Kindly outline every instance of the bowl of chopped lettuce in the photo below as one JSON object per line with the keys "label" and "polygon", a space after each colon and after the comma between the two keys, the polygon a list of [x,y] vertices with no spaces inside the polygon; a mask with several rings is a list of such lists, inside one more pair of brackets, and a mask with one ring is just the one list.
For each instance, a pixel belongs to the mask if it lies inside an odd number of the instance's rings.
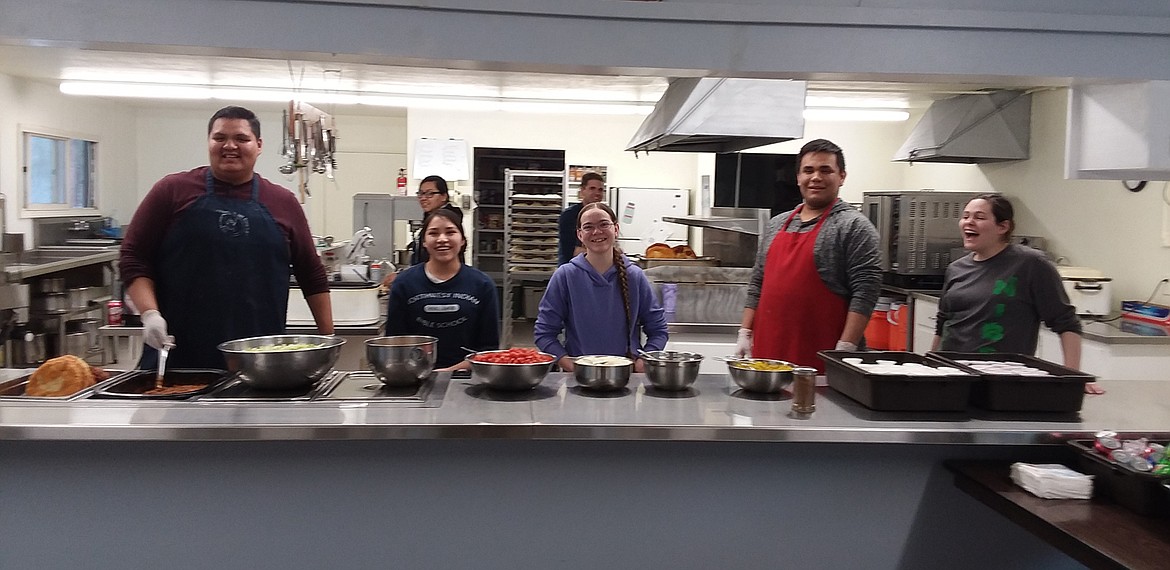
{"label": "bowl of chopped lettuce", "polygon": [[313,385],[322,379],[331,371],[339,356],[345,340],[339,337],[315,335],[271,335],[233,340],[222,343],[217,347],[223,352],[229,372],[241,372],[241,380],[253,388],[269,390],[291,390]]}

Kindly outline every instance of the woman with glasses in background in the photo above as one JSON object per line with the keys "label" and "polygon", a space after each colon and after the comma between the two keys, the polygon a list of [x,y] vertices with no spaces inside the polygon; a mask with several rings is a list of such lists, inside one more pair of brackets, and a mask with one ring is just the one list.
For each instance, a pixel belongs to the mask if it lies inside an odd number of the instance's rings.
{"label": "woman with glasses in background", "polygon": [[[534,330],[534,339],[539,349],[556,357],[563,370],[570,371],[574,368],[573,357],[587,355],[609,355],[630,357],[635,363],[635,371],[644,373],[644,361],[637,356],[640,350],[652,351],[664,349],[668,338],[666,318],[645,274],[616,248],[618,226],[616,217],[610,206],[597,202],[583,206],[577,220],[577,236],[585,251],[556,269],[541,300]],[[564,345],[557,337],[564,330]],[[646,337],[645,346],[641,342],[643,332]]]}
{"label": "woman with glasses in background", "polygon": [[[450,210],[461,225],[463,216],[461,209],[449,202],[449,188],[446,180],[439,175],[432,175],[422,179],[418,191],[417,196],[425,218],[438,209]],[[427,262],[430,256],[423,246],[423,233],[421,230],[411,244],[412,251],[411,256],[411,266]],[[462,251],[459,257],[461,263],[465,263],[465,258]]]}

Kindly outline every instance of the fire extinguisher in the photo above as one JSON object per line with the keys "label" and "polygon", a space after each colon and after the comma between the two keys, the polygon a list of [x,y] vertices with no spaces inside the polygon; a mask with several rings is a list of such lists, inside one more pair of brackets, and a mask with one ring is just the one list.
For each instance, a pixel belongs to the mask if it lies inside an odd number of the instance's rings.
{"label": "fire extinguisher", "polygon": [[407,177],[405,168],[401,168],[399,171],[398,176],[396,180],[396,190],[398,195],[403,196],[407,195]]}

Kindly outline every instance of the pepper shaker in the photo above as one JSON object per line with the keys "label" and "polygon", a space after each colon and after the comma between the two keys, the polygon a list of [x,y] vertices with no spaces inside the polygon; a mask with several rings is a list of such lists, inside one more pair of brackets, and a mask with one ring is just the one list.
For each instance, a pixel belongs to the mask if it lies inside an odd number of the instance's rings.
{"label": "pepper shaker", "polygon": [[793,398],[791,410],[795,413],[800,414],[810,414],[815,411],[815,385],[815,381],[817,369],[809,367],[798,367],[793,370],[794,380]]}

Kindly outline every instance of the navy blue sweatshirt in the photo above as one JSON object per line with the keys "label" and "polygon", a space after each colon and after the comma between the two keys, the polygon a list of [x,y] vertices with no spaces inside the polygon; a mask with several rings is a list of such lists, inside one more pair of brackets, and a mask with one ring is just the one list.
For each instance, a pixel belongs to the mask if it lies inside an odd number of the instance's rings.
{"label": "navy blue sweatshirt", "polygon": [[477,351],[498,349],[500,321],[496,287],[491,278],[477,269],[464,265],[454,277],[442,283],[435,284],[425,275],[425,263],[405,269],[394,281],[389,296],[386,329],[386,335],[428,335],[438,338],[436,368],[449,367],[464,359],[468,353],[460,347],[466,347]]}

